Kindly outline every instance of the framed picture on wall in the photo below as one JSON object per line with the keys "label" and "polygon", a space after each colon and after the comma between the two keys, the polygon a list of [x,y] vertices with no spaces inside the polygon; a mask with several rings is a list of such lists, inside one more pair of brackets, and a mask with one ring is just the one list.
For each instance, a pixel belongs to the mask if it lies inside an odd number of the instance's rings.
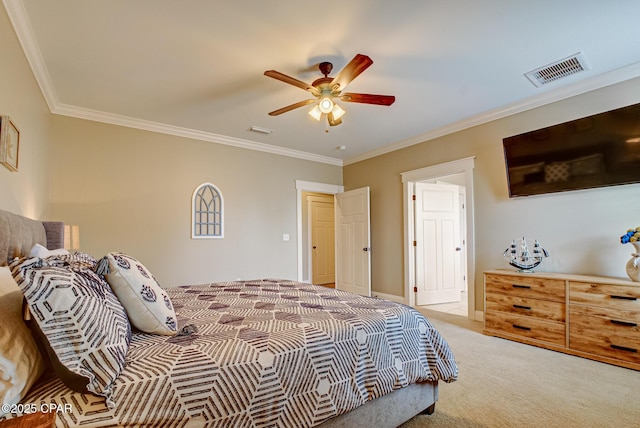
{"label": "framed picture on wall", "polygon": [[6,166],[9,170],[16,171],[18,170],[19,140],[20,136],[19,130],[9,116],[0,116],[0,162]]}

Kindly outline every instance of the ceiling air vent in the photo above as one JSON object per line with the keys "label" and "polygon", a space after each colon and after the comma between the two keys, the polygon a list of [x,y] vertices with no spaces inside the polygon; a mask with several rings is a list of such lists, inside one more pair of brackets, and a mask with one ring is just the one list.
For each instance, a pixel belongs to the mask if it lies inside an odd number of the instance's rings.
{"label": "ceiling air vent", "polygon": [[577,73],[586,70],[590,68],[584,55],[581,52],[561,60],[537,69],[526,73],[525,76],[537,87]]}

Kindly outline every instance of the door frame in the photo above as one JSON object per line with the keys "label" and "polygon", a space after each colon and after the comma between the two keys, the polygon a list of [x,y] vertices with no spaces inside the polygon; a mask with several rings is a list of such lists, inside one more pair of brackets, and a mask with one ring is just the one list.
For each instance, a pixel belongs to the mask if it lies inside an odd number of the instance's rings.
{"label": "door frame", "polygon": [[403,185],[404,242],[405,253],[404,262],[404,288],[405,304],[415,307],[415,294],[413,290],[415,282],[415,250],[413,246],[413,238],[415,229],[412,198],[414,187],[413,183],[455,174],[464,173],[465,177],[466,197],[466,234],[467,276],[468,318],[473,320],[477,318],[475,311],[475,250],[474,227],[473,178],[473,172],[475,160],[475,156],[401,173]]}
{"label": "door frame", "polygon": [[[298,281],[305,282],[304,273],[303,248],[303,221],[302,217],[303,213],[303,209],[302,205],[304,201],[302,197],[302,192],[315,192],[336,195],[334,194],[344,192],[344,186],[324,183],[312,182],[300,180],[295,180],[296,186],[297,222],[297,265]],[[308,278],[309,283],[312,278]]]}

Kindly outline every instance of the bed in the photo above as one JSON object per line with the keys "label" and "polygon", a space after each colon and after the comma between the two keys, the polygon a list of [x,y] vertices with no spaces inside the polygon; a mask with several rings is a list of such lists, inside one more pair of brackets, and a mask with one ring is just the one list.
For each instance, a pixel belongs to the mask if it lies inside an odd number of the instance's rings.
{"label": "bed", "polygon": [[[0,251],[10,267],[0,267],[0,317],[13,317],[11,338],[0,338],[25,355],[16,365],[29,363],[28,379],[13,382],[11,371],[0,357],[0,394],[5,394],[0,421],[35,411],[56,412],[55,426],[262,427],[332,427],[395,427],[419,413],[432,413],[438,396],[438,383],[456,381],[458,369],[448,344],[423,315],[404,305],[295,281],[272,279],[212,283],[146,290],[161,310],[145,320],[148,301],[124,294],[121,283],[130,284],[123,273],[141,276],[158,285],[149,271],[132,256],[113,252],[98,261],[89,255],[55,250],[61,246],[63,223],[39,222],[0,210]],[[68,280],[91,282],[88,293],[97,293],[99,301],[73,300],[70,311],[55,311],[50,300],[41,300],[56,287],[63,290]],[[83,325],[98,324],[72,340],[68,320],[64,326],[48,324],[47,309],[59,319],[73,311],[81,314]],[[9,271],[18,285],[7,285]],[[17,336],[24,336],[25,346],[16,345]],[[37,244],[42,246],[39,256],[32,256]],[[104,314],[99,321],[90,318],[97,312]]]}

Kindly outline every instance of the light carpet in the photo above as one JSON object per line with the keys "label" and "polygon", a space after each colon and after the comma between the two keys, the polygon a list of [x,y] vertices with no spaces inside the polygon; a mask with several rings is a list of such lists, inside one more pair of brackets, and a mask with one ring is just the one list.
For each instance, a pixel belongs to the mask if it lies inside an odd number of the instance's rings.
{"label": "light carpet", "polygon": [[440,383],[439,396],[434,415],[418,415],[401,426],[402,428],[439,427],[471,428],[488,427],[640,427],[640,372],[536,347],[488,336],[482,335],[482,323],[470,321],[465,318],[423,309],[424,313],[450,344],[459,366],[459,380],[450,384]]}

